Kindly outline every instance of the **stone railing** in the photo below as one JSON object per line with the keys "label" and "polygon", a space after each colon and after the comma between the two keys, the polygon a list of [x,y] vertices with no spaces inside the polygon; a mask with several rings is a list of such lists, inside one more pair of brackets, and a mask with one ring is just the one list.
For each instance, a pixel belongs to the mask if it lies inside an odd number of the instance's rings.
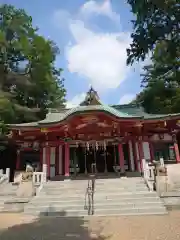
{"label": "stone railing", "polygon": [[47,181],[47,165],[45,164],[43,164],[43,168],[42,170],[44,171],[40,172],[33,172],[33,175],[32,180],[33,184],[37,186],[38,184],[39,186],[42,185]]}
{"label": "stone railing", "polygon": [[5,181],[9,182],[10,174],[10,168],[6,168],[5,174],[4,172],[3,174],[3,169],[0,169],[0,183],[4,182]]}
{"label": "stone railing", "polygon": [[161,175],[165,176],[165,172],[166,168],[165,169],[164,159],[162,158],[160,158],[159,161],[153,161],[151,162],[144,159],[142,160],[143,174],[145,181],[148,186],[150,190],[151,191],[155,190],[158,191],[159,176]]}
{"label": "stone railing", "polygon": [[36,195],[40,194],[39,193],[42,189],[45,182],[47,182],[47,165],[45,164],[43,164],[42,172],[33,172],[32,182],[34,186],[35,188],[36,186]]}
{"label": "stone railing", "polygon": [[33,175],[32,180],[34,185],[41,185],[44,181],[44,173],[42,172],[33,172]]}
{"label": "stone railing", "polygon": [[144,159],[142,159],[142,163],[143,173],[144,179],[150,191],[154,191],[155,177],[155,170],[154,172],[155,168],[153,164],[152,164],[148,161]]}

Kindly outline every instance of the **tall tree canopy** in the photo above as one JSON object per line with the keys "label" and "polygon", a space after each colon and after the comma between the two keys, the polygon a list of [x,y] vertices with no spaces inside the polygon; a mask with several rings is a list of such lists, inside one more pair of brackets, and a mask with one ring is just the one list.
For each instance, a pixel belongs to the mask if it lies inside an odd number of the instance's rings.
{"label": "tall tree canopy", "polygon": [[142,82],[144,89],[137,98],[136,101],[141,101],[147,111],[155,113],[163,113],[180,112],[180,106],[179,108],[180,98],[179,88],[180,82],[180,23],[180,5],[178,0],[128,0],[128,2],[131,6],[132,11],[135,16],[133,23],[134,30],[132,36],[133,41],[130,47],[127,51],[128,57],[127,64],[133,64],[134,61],[144,60],[149,52],[152,52],[152,63],[149,65],[144,67],[144,72]]}
{"label": "tall tree canopy", "polygon": [[180,51],[180,24],[179,26],[180,18],[180,5],[179,0],[127,0],[131,6],[132,12],[136,19],[132,21],[134,30],[131,36],[132,36],[133,41],[128,52],[128,63],[133,63],[133,61],[141,59],[144,60],[148,52],[154,50],[157,42],[163,40],[165,41],[170,55],[174,58]]}
{"label": "tall tree canopy", "polygon": [[62,69],[55,68],[55,62],[57,54],[59,54],[59,50],[55,43],[46,39],[38,34],[38,29],[32,26],[32,18],[26,14],[26,12],[22,9],[17,9],[10,5],[0,5],[0,121],[7,123],[18,123],[22,122],[35,121],[43,118],[48,107],[63,106],[65,102],[65,95],[66,93],[61,76]]}

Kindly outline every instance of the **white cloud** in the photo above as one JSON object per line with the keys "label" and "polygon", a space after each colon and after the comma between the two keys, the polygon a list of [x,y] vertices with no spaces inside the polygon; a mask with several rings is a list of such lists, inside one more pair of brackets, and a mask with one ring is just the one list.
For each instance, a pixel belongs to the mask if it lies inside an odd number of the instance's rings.
{"label": "white cloud", "polygon": [[69,101],[67,101],[66,106],[68,108],[73,108],[77,106],[85,99],[86,93],[82,92],[84,93],[79,94],[74,97]]}
{"label": "white cloud", "polygon": [[105,16],[114,21],[115,22],[120,23],[120,17],[114,10],[113,12],[112,6],[110,0],[104,0],[103,2],[99,2],[92,0],[91,0],[87,2],[81,7],[80,12],[82,14],[87,18],[92,16],[92,14],[95,14]]}
{"label": "white cloud", "polygon": [[134,94],[127,94],[123,95],[120,99],[119,104],[127,104],[131,102],[131,101],[135,99],[136,95]]}
{"label": "white cloud", "polygon": [[65,53],[68,67],[68,70],[72,73],[76,73],[88,80],[93,87],[99,91],[104,91],[117,88],[128,76],[130,68],[126,66],[126,61],[127,57],[126,50],[131,42],[130,33],[128,32],[114,32],[101,29],[101,32],[96,32],[91,30],[88,25],[90,17],[94,17],[95,14],[106,16],[114,22],[118,23],[118,29],[121,29],[120,22],[120,16],[112,10],[112,6],[110,0],[105,0],[101,2],[90,0],[80,7],[79,11],[73,16],[65,11],[61,10],[56,11],[54,18],[57,26],[59,20],[62,25],[64,17],[66,24],[68,21],[68,28],[74,40],[73,44],[67,44]]}
{"label": "white cloud", "polygon": [[85,27],[84,23],[80,21],[73,21],[70,26],[71,32],[76,42],[75,44],[67,48],[66,55],[68,63],[68,68],[70,72],[76,73],[88,79],[93,86],[99,90],[104,90],[117,88],[126,78],[128,73],[129,68],[126,65],[126,49],[129,45],[130,41],[130,37],[129,33],[96,33],[92,31]]}

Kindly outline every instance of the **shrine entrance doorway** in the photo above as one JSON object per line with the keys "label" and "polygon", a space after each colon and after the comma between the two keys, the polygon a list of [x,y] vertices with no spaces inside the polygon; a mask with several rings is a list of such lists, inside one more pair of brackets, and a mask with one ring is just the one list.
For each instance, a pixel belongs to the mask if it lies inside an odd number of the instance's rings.
{"label": "shrine entrance doorway", "polygon": [[105,149],[104,146],[98,146],[98,147],[94,145],[89,146],[88,148],[80,144],[76,147],[70,147],[70,171],[71,175],[88,174],[92,173],[92,171],[97,173],[111,173],[115,172],[114,167],[115,166],[119,165],[118,162],[119,162],[118,153],[118,148],[116,144],[108,144]]}

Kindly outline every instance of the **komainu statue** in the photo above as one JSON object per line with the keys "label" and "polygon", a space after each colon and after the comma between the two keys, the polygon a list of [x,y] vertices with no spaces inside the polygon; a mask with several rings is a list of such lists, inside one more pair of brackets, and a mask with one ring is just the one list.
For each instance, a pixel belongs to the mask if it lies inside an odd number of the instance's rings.
{"label": "komainu statue", "polygon": [[35,189],[33,185],[32,179],[33,175],[33,166],[32,168],[29,164],[28,166],[27,164],[26,171],[22,173],[22,178],[21,182],[17,191],[17,195],[18,197],[22,197],[29,198],[34,196],[35,194]]}

